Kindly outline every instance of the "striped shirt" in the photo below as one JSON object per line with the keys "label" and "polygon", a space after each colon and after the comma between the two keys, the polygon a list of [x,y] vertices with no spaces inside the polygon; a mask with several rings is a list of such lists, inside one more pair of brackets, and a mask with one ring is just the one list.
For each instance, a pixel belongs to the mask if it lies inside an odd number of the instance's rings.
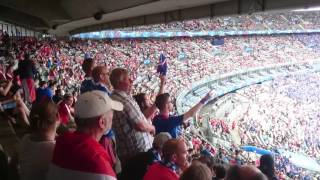
{"label": "striped shirt", "polygon": [[118,91],[116,90],[112,93],[111,98],[122,103],[124,107],[123,111],[115,111],[113,118],[113,130],[115,131],[115,135],[117,143],[117,152],[120,159],[126,159],[131,157],[140,152],[145,152],[152,147],[153,138],[151,134],[146,132],[142,132],[135,129],[135,126],[142,121],[148,122],[134,99],[124,91]]}

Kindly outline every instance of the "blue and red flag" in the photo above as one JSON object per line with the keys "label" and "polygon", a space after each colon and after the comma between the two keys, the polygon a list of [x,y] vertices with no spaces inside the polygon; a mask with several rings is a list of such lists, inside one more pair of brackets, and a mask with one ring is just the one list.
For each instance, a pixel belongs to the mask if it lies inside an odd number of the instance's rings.
{"label": "blue and red flag", "polygon": [[166,75],[167,73],[168,67],[166,57],[162,54],[164,53],[161,53],[159,59],[159,63],[157,68],[157,72],[161,74],[159,75]]}

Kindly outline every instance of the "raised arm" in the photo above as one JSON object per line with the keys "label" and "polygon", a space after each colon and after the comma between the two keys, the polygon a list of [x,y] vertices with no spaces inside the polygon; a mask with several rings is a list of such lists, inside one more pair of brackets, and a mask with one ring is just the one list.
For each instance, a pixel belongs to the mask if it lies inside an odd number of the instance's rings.
{"label": "raised arm", "polygon": [[[152,105],[152,106],[145,111],[144,112],[145,117],[149,120],[153,120],[152,119],[154,116],[157,110],[157,108],[155,104]],[[160,83],[160,87],[159,91],[157,95],[163,94],[165,89],[166,80],[166,76],[164,75],[159,75]],[[151,99],[155,99],[156,96],[153,93],[153,96],[149,98]]]}
{"label": "raised arm", "polygon": [[160,87],[159,91],[157,95],[162,94],[164,93],[166,81],[166,76],[165,75],[161,75],[159,76],[160,80]]}
{"label": "raised arm", "polygon": [[211,97],[211,92],[209,92],[205,97],[201,99],[198,103],[186,112],[183,116],[183,121],[185,121],[194,116],[207,102]]}

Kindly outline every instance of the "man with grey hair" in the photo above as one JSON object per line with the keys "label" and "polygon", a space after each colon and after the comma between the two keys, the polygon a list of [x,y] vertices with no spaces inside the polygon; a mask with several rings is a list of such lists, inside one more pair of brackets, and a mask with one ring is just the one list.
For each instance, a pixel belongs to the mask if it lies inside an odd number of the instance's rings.
{"label": "man with grey hair", "polygon": [[110,77],[110,82],[114,89],[113,93],[111,94],[111,98],[122,103],[124,106],[123,111],[115,112],[113,119],[113,130],[115,131],[115,135],[117,143],[117,153],[122,164],[122,166],[132,157],[141,152],[145,152],[151,148],[152,146],[153,139],[152,135],[155,134],[155,128],[145,117],[141,111],[138,105],[131,95],[130,93],[132,86],[129,73],[126,69],[122,68],[116,68],[111,71]]}
{"label": "man with grey hair", "polygon": [[152,148],[148,150],[148,154],[149,153],[151,154],[153,158],[153,162],[156,162],[161,161],[162,152],[162,148],[165,142],[172,138],[170,134],[171,133],[166,132],[162,132],[158,134],[157,134],[154,139]]}

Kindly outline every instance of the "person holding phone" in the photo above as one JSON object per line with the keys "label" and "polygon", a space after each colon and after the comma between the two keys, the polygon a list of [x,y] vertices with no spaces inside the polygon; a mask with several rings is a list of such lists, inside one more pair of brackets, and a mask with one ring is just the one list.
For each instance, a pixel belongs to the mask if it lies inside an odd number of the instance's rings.
{"label": "person holding phone", "polygon": [[[29,112],[29,110],[24,103],[22,99],[18,90],[19,89],[14,88],[12,80],[8,80],[10,81],[4,81],[0,82],[0,110],[3,111],[7,112],[8,114],[13,115],[17,114],[19,119],[21,119],[22,125],[28,126],[29,124],[28,118]],[[13,123],[17,123],[14,120]]]}

